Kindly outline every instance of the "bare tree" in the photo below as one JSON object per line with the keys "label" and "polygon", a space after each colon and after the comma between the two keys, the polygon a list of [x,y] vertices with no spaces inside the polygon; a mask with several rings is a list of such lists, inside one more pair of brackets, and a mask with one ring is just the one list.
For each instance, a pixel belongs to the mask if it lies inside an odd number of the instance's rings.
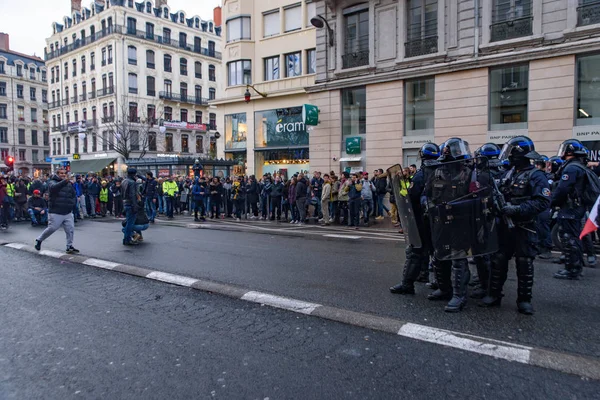
{"label": "bare tree", "polygon": [[102,118],[103,125],[100,127],[94,127],[93,132],[97,139],[98,144],[104,149],[114,151],[123,157],[124,160],[136,158],[140,159],[144,157],[151,147],[152,141],[156,144],[156,134],[159,118],[155,115],[148,115],[148,111],[135,109],[130,107],[129,103],[124,101],[117,115],[108,116]]}

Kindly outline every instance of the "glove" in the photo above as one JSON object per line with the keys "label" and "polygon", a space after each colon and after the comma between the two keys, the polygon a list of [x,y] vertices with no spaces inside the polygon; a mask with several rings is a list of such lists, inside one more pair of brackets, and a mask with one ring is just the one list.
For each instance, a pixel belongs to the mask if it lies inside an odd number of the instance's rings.
{"label": "glove", "polygon": [[501,211],[502,213],[503,214],[507,216],[515,216],[520,214],[520,206],[513,205],[510,205],[503,207]]}

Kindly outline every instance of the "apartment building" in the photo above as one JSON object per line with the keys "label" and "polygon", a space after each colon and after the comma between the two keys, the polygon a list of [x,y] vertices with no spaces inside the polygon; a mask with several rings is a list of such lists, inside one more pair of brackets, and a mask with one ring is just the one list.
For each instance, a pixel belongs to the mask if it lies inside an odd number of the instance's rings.
{"label": "apartment building", "polygon": [[367,2],[354,0],[323,0],[318,2],[317,14],[328,22],[317,30],[317,84],[308,88],[310,102],[321,108],[320,123],[312,132],[310,142],[311,168],[323,170],[370,170],[386,167],[398,162],[409,164],[416,161],[418,148],[427,141],[439,143],[450,137],[458,136],[468,140],[473,150],[485,142],[503,143],[509,138],[520,134],[531,136],[541,154],[554,155],[562,141],[569,138],[581,139],[592,151],[592,158],[597,160],[600,143],[600,2],[584,0],[376,0]]}
{"label": "apartment building", "polygon": [[[69,164],[73,172],[101,171],[112,174],[122,174],[126,160],[140,158],[165,159],[166,168],[160,168],[162,175],[189,172],[187,166],[176,160],[200,158],[215,158],[217,154],[217,111],[209,107],[209,100],[215,99],[221,90],[219,78],[221,67],[221,21],[205,20],[198,16],[187,15],[185,11],[171,9],[166,0],[135,2],[131,0],[97,0],[92,2],[90,8],[82,7],[81,0],[71,0],[71,15],[52,25],[52,35],[47,39],[46,60],[50,78],[48,89],[53,163],[57,165]],[[220,19],[220,9],[215,9],[215,16]]]}
{"label": "apartment building", "polygon": [[310,170],[309,131],[302,121],[301,115],[302,105],[309,101],[304,87],[314,85],[316,70],[316,38],[315,29],[309,21],[316,15],[316,3],[308,0],[224,0],[223,5],[223,23],[225,40],[223,58],[224,72],[222,76],[224,89],[213,104],[217,107],[224,124],[224,150],[226,159],[235,161],[235,174],[261,175],[265,173],[281,173],[289,177],[296,172]]}
{"label": "apartment building", "polygon": [[50,168],[49,157],[49,139],[47,85],[47,74],[44,62],[40,57],[25,55],[10,49],[10,38],[8,34],[0,33],[0,161],[5,162],[9,156],[14,157],[14,170],[17,175],[38,176],[44,173],[49,173]]}

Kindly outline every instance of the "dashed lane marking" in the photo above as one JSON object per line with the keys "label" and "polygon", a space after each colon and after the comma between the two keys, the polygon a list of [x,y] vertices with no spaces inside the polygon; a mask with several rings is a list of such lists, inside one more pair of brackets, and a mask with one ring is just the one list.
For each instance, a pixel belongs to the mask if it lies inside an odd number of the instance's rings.
{"label": "dashed lane marking", "polygon": [[58,252],[50,250],[40,250],[39,253],[41,255],[48,256],[54,258],[61,258],[65,253]]}
{"label": "dashed lane marking", "polygon": [[104,260],[92,258],[90,258],[83,261],[83,264],[87,265],[101,268],[111,270],[115,268],[119,265],[121,264],[113,262],[112,262]]}
{"label": "dashed lane marking", "polygon": [[4,245],[7,247],[8,247],[16,249],[21,249],[26,246],[25,244],[17,243],[9,243]]}
{"label": "dashed lane marking", "polygon": [[316,308],[322,305],[273,295],[254,291],[249,291],[240,298],[244,300],[252,302],[269,305],[278,308],[280,308],[303,314],[310,315]]}
{"label": "dashed lane marking", "polygon": [[188,287],[190,287],[199,280],[193,278],[167,273],[155,271],[147,275],[147,278],[160,281],[178,285]]}
{"label": "dashed lane marking", "polygon": [[337,238],[341,238],[357,240],[363,238],[360,236],[342,235],[340,234],[325,234],[322,236],[326,237]]}

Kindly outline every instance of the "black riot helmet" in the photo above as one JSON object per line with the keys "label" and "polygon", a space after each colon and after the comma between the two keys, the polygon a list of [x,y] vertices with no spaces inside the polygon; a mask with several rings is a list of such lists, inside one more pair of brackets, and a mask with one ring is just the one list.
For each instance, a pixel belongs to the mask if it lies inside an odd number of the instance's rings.
{"label": "black riot helmet", "polygon": [[468,142],[465,141],[459,138],[450,138],[440,146],[440,152],[441,154],[438,160],[442,162],[461,160],[470,158],[471,154]]}
{"label": "black riot helmet", "polygon": [[508,160],[510,166],[516,166],[523,167],[531,164],[531,160],[539,159],[540,155],[535,150],[534,142],[529,137],[523,136],[518,136],[507,141],[503,147],[499,158],[501,161]]}
{"label": "black riot helmet", "polygon": [[500,156],[501,151],[500,147],[494,143],[486,143],[483,145],[474,152],[475,156],[478,157],[484,156],[488,158],[489,159],[496,159]]}
{"label": "black riot helmet", "polygon": [[552,156],[554,157],[550,157],[549,162],[550,162],[551,170],[552,173],[557,173],[560,167],[564,164],[564,160],[558,156]]}
{"label": "black riot helmet", "polygon": [[434,143],[427,143],[423,145],[419,151],[419,158],[424,161],[427,160],[435,160],[439,158],[440,156],[440,148]]}
{"label": "black riot helmet", "polygon": [[568,156],[572,155],[578,157],[583,157],[587,156],[588,152],[586,148],[579,140],[573,139],[568,139],[563,142],[559,147],[557,156],[564,160]]}

